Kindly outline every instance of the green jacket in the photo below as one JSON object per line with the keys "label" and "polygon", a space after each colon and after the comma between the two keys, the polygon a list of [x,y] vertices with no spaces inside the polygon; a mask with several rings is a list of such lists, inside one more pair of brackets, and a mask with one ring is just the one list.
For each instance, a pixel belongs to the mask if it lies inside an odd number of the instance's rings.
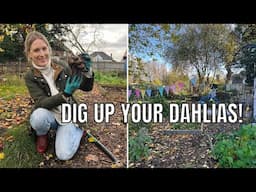
{"label": "green jacket", "polygon": [[[31,70],[26,73],[25,78],[25,82],[31,97],[34,101],[35,105],[33,110],[40,107],[43,108],[50,110],[55,107],[62,104],[63,103],[67,103],[67,101],[63,95],[63,92],[65,88],[67,78],[71,75],[71,70],[68,66],[52,63],[52,66],[55,71],[54,74],[54,78],[56,85],[56,86],[59,91],[60,92],[56,95],[52,96],[51,95],[50,89],[46,81],[40,71],[32,67]],[[91,78],[86,77],[85,73],[84,75],[83,73],[83,80],[79,89],[83,90],[84,91],[91,91],[93,87],[94,81],[94,73]],[[72,96],[69,101],[69,103],[76,103],[75,98]]]}

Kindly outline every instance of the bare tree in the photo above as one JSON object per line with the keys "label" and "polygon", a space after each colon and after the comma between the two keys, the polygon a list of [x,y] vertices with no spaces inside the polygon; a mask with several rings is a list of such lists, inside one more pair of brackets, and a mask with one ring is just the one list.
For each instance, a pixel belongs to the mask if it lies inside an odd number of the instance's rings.
{"label": "bare tree", "polygon": [[76,51],[77,52],[81,53],[85,52],[89,52],[101,45],[103,43],[102,38],[103,36],[101,32],[100,33],[101,25],[99,24],[66,24],[66,29],[68,33],[69,34],[65,37],[64,38],[66,42],[66,44],[70,46],[72,50],[73,47]]}

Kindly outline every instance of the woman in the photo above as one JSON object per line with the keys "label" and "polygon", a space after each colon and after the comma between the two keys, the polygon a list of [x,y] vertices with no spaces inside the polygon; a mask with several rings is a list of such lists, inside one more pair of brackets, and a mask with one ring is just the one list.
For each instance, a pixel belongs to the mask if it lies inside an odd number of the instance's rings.
{"label": "woman", "polygon": [[[52,57],[52,50],[48,41],[44,35],[36,31],[33,31],[27,35],[25,42],[25,54],[31,66],[31,70],[26,73],[25,78],[26,85],[32,98],[35,103],[30,119],[31,127],[36,131],[36,149],[39,153],[43,153],[47,150],[48,142],[48,132],[50,128],[57,129],[56,134],[55,146],[56,156],[61,160],[70,160],[76,152],[78,148],[83,134],[83,130],[73,123],[65,124],[61,122],[61,103],[74,103],[75,101],[72,95],[76,89],[80,89],[84,91],[88,91],[92,90],[94,79],[94,75],[91,69],[91,62],[87,54],[87,61],[81,59],[83,58],[81,57],[75,60],[71,60],[70,65],[62,65],[52,62],[51,55]],[[76,63],[80,63],[80,65],[76,65]],[[80,66],[82,62],[84,65]]]}

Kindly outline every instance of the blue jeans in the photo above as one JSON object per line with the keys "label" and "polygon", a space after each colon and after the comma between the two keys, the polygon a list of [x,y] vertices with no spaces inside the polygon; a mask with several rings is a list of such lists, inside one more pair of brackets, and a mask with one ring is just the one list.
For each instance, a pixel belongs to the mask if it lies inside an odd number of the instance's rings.
{"label": "blue jeans", "polygon": [[57,130],[56,135],[55,146],[56,156],[61,160],[68,160],[72,158],[76,152],[78,148],[83,134],[83,130],[76,126],[72,123],[70,123],[66,125],[59,125],[55,119],[54,115],[48,110],[43,108],[39,108],[34,111],[33,112],[30,117],[30,123],[32,127],[36,132],[38,136],[47,134],[50,128],[58,129]]}

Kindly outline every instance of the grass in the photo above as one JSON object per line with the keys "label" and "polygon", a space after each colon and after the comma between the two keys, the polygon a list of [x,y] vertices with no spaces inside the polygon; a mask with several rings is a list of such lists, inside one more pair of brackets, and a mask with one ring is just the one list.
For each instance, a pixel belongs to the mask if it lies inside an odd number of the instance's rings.
{"label": "grass", "polygon": [[100,72],[95,72],[95,81],[101,85],[112,86],[126,87],[127,81],[126,77],[122,77],[117,74],[119,73],[111,72],[104,72],[106,73]]}
{"label": "grass", "polygon": [[4,99],[5,100],[9,100],[14,99],[16,95],[22,95],[26,93],[27,93],[27,89],[24,84],[24,86],[19,86],[19,87],[15,85],[0,85],[0,98]]}
{"label": "grass", "polygon": [[15,98],[15,96],[19,94],[22,95],[28,93],[27,89],[25,85],[25,82],[23,78],[19,78],[18,76],[14,75],[6,75],[3,77],[4,81],[0,83],[0,98],[4,99],[5,100],[9,100]]}
{"label": "grass", "polygon": [[[4,159],[0,160],[0,168],[33,168],[38,167],[39,163],[42,161],[43,157],[36,152],[34,138],[28,135],[28,123],[24,123],[18,126],[14,125],[13,128],[9,129],[5,132],[5,136],[0,135],[5,138],[4,143],[4,148],[3,152],[5,156]],[[1,78],[4,80],[0,83],[0,98],[5,100],[9,100],[14,99],[16,95],[24,95],[28,93],[27,89],[25,85],[24,79],[19,77],[15,75],[5,75]],[[11,114],[5,114],[1,113],[1,118],[10,118],[7,116]]]}
{"label": "grass", "polygon": [[39,167],[39,163],[43,160],[43,156],[42,156],[36,152],[34,138],[28,134],[27,123],[18,126],[14,128],[7,130],[5,138],[11,137],[11,139],[7,139],[4,143],[4,149],[3,151],[5,155],[4,159],[0,160],[0,168],[35,168]]}

